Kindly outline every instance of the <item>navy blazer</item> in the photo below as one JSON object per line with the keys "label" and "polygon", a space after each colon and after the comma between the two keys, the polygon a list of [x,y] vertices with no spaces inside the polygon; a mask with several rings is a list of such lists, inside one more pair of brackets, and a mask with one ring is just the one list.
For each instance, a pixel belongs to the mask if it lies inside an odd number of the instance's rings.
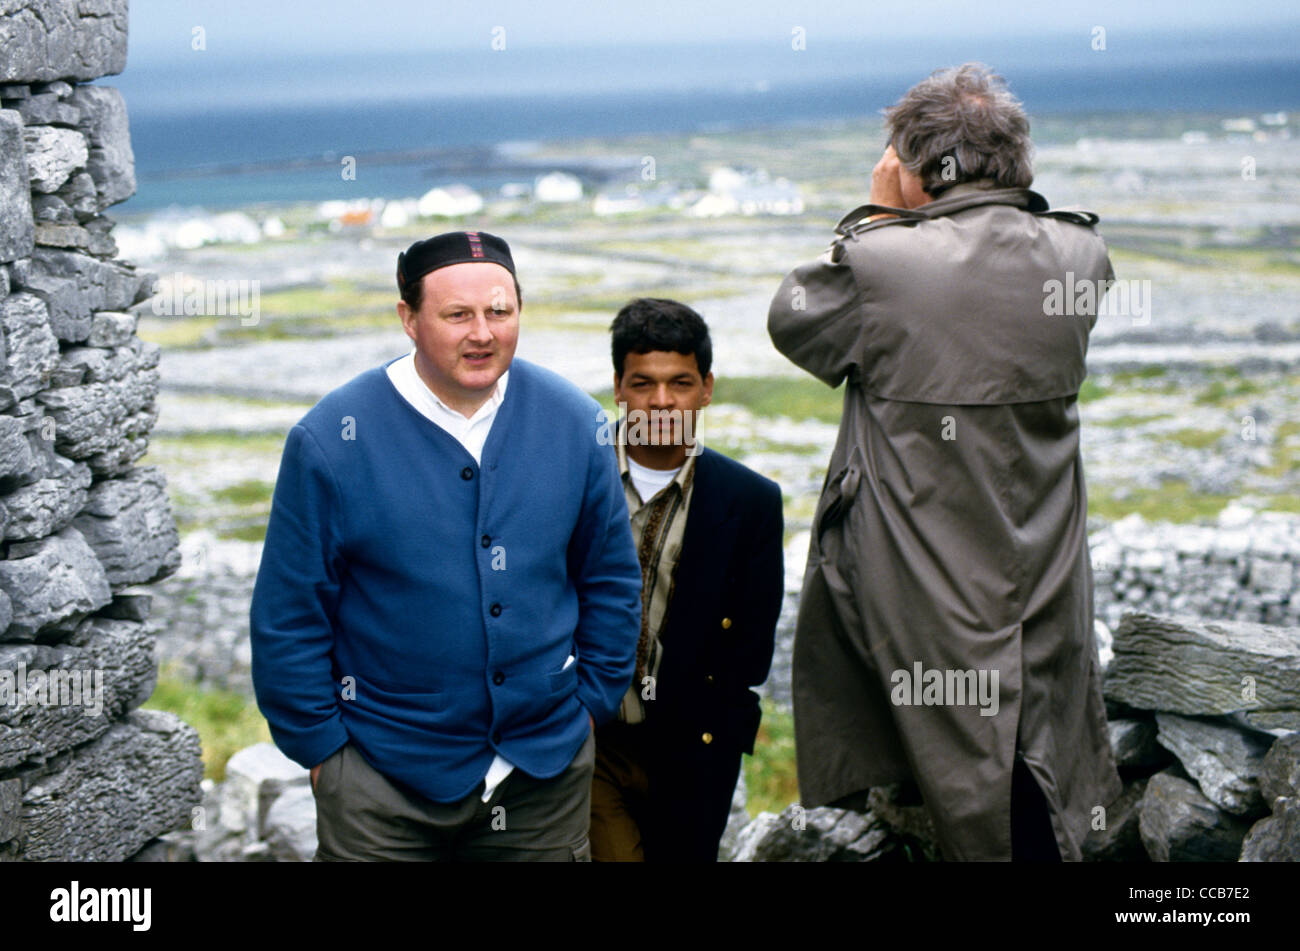
{"label": "navy blazer", "polygon": [[702,753],[710,749],[723,758],[751,752],[761,717],[758,695],[751,689],[764,683],[770,669],[776,628],[784,592],[782,495],[778,484],[706,446],[695,460],[694,486],[671,600],[661,636],[663,652],[654,701],[648,704],[646,727],[665,753],[681,752],[684,743]]}

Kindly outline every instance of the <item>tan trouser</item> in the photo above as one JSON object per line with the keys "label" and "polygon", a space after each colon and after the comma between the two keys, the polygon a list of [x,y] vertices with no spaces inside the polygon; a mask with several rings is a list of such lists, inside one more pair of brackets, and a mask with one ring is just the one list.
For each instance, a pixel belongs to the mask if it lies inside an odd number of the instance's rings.
{"label": "tan trouser", "polygon": [[640,727],[614,721],[597,729],[595,767],[592,780],[590,837],[592,860],[596,862],[644,862],[645,858],[641,826],[647,811],[649,789]]}

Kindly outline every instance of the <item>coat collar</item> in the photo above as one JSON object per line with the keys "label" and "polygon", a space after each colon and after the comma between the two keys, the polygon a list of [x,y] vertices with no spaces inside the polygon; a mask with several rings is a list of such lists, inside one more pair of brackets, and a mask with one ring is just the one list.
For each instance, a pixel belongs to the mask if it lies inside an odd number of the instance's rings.
{"label": "coat collar", "polygon": [[[1038,193],[1026,188],[999,188],[990,180],[985,179],[954,185],[933,201],[913,209],[905,209],[873,204],[860,206],[841,219],[835,230],[838,235],[845,236],[858,233],[870,227],[889,226],[933,219],[984,204],[1004,204],[1022,208],[1033,213],[1047,211],[1049,206],[1045,198]],[[878,213],[889,213],[898,217],[868,223],[865,219]]]}
{"label": "coat collar", "polygon": [[979,180],[955,185],[943,192],[940,197],[913,210],[931,219],[982,204],[1008,204],[1023,208],[1031,212],[1046,211],[1049,207],[1045,197],[1027,188],[999,188],[990,180]]}

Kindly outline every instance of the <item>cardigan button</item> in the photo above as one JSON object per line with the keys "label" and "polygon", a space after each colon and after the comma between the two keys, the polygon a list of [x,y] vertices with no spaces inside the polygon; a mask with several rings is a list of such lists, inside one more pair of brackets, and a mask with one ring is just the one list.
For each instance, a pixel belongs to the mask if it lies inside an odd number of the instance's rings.
{"label": "cardigan button", "polygon": [[732,626],[732,622],[730,618],[724,617],[721,622],[721,626],[724,630],[728,629]]}
{"label": "cardigan button", "polygon": [[494,617],[499,617],[502,612],[502,608],[499,603],[495,603],[490,606],[489,612]]}
{"label": "cardigan button", "polygon": [[493,683],[499,686],[503,684],[506,678],[503,672],[497,670],[493,675]]}
{"label": "cardigan button", "polygon": [[706,683],[711,685],[715,683],[715,679],[713,675],[710,674],[705,676]]}
{"label": "cardigan button", "polygon": [[472,479],[474,474],[472,467],[466,466],[461,471],[461,475],[462,479],[468,481]]}
{"label": "cardigan button", "polygon": [[481,545],[484,549],[490,547],[491,539],[489,535],[485,534],[481,537]]}
{"label": "cardigan button", "polygon": [[712,743],[713,737],[711,733],[705,732],[702,736],[702,742],[707,745]]}

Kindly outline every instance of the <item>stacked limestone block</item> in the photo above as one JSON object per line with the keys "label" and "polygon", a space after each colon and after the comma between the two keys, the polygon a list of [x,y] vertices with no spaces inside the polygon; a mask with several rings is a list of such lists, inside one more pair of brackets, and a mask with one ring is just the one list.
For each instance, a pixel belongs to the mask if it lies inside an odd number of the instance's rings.
{"label": "stacked limestone block", "polygon": [[1192,615],[1207,619],[1225,619],[1295,627],[1300,626],[1300,518],[1288,513],[1257,512],[1233,503],[1210,526],[1147,522],[1135,513],[1090,535],[1096,616],[1114,630],[1125,612],[1141,612],[1162,615]]}
{"label": "stacked limestone block", "polygon": [[1300,856],[1300,677],[1300,628],[1179,616],[1156,616],[1137,613],[1125,615],[1115,634],[1114,655],[1105,673],[1103,690],[1110,713],[1111,740],[1125,785],[1124,794],[1109,809],[1107,828],[1089,843],[1098,859],[1294,861]]}
{"label": "stacked limestone block", "polygon": [[151,694],[156,676],[149,596],[132,589],[175,572],[179,562],[178,539],[161,472],[137,466],[156,416],[158,348],[136,338],[132,307],[153,294],[154,277],[118,260],[105,209],[135,192],[134,170],[125,105],[116,89],[78,84],[125,68],[127,0],[0,0],[0,860],[121,860],[140,850],[150,839],[186,823],[198,801],[202,768],[196,731],[170,714],[136,710]]}

